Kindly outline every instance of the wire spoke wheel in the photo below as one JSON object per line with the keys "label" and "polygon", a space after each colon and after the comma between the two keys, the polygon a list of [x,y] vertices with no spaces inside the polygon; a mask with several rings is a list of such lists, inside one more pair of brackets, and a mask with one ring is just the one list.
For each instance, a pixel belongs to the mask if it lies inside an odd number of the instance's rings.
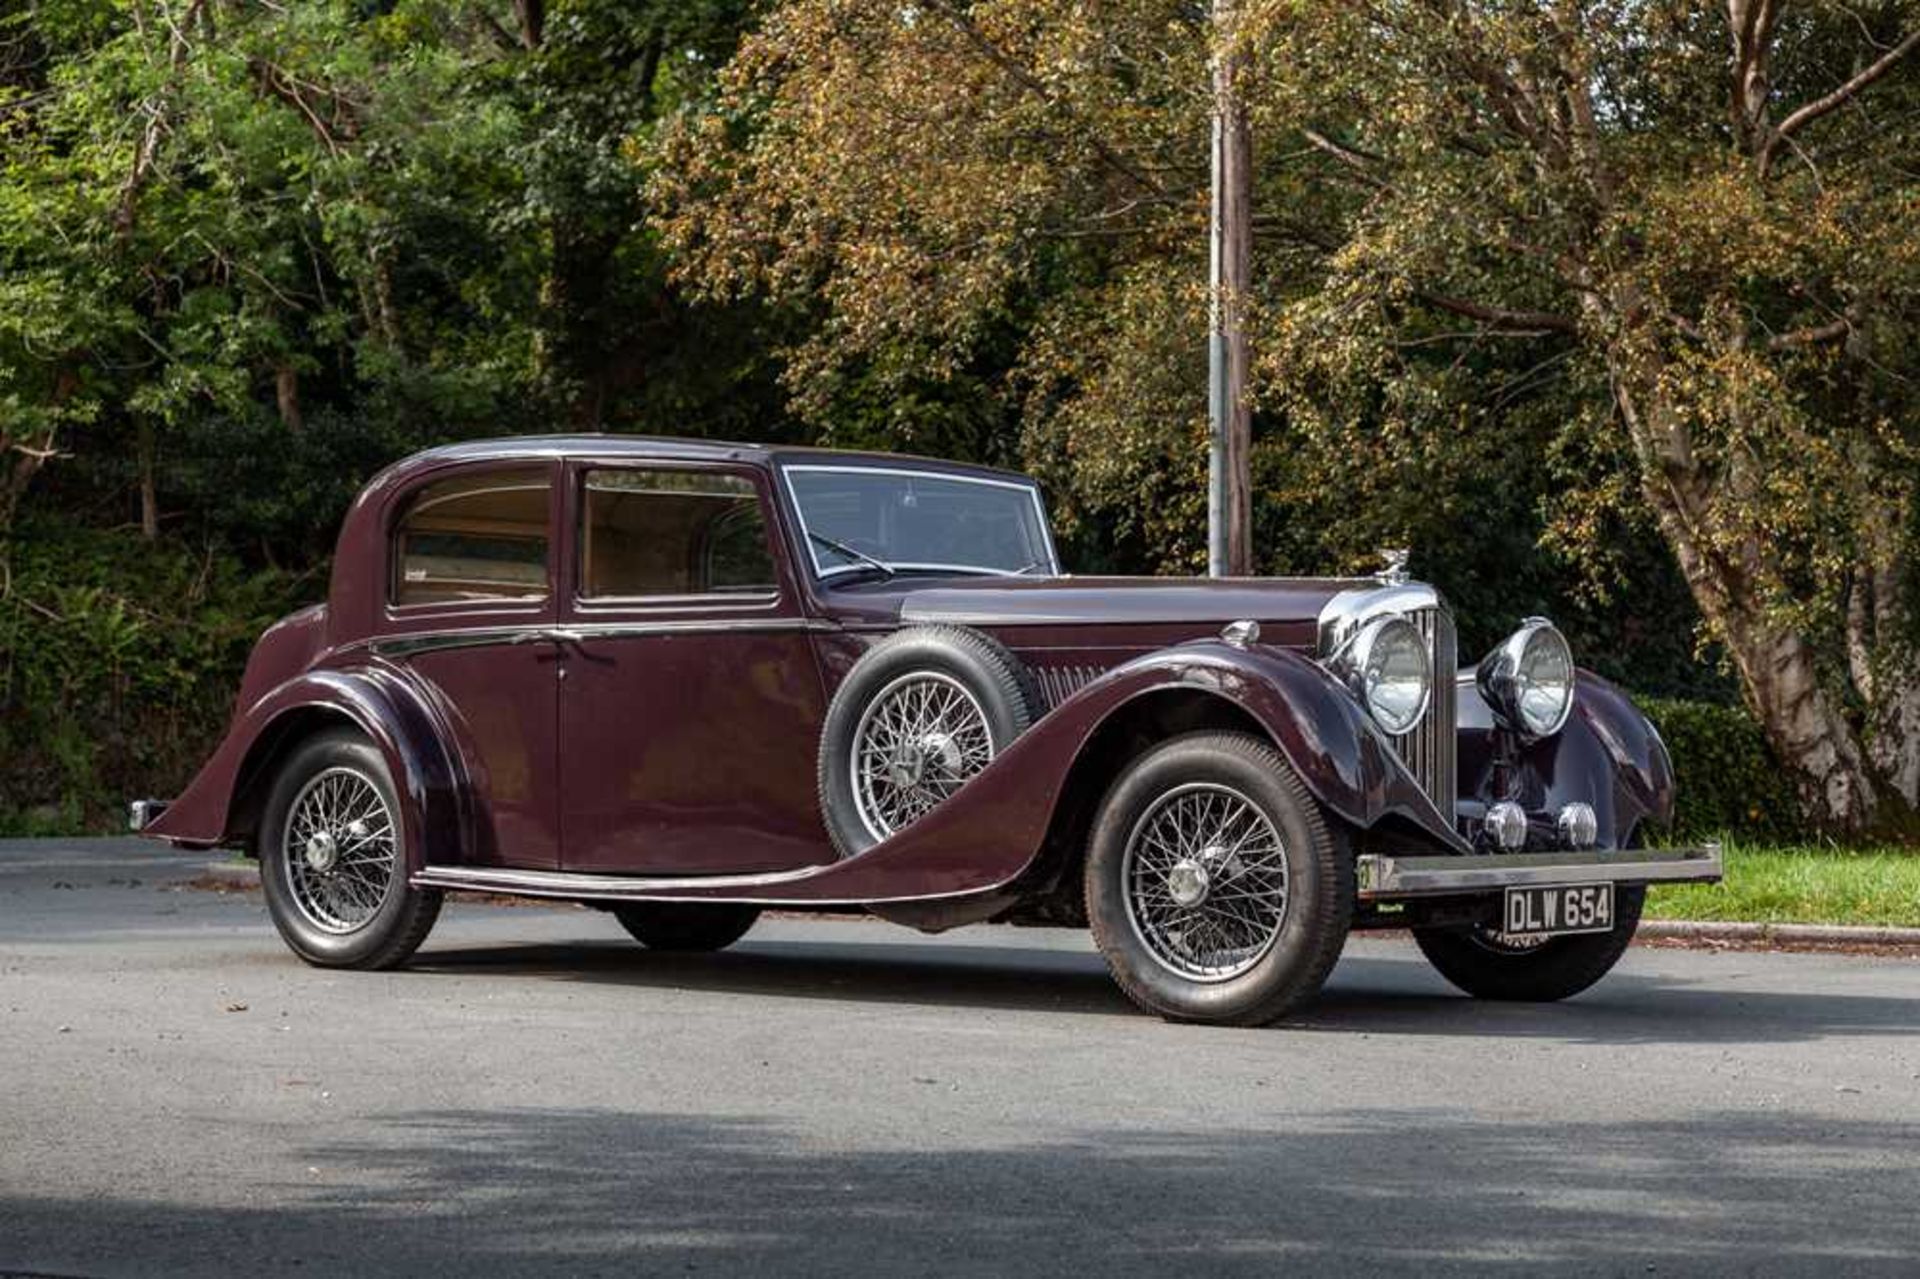
{"label": "wire spoke wheel", "polygon": [[379,911],[392,887],[398,859],[394,817],[375,782],[354,768],[332,767],[318,773],[303,786],[289,807],[280,848],[293,901],[308,922],[329,934],[348,934],[365,926]]}
{"label": "wire spoke wheel", "polygon": [[1546,936],[1532,936],[1511,934],[1483,925],[1473,927],[1469,934],[1475,943],[1484,949],[1498,954],[1517,955],[1532,953],[1547,944],[1553,938]]}
{"label": "wire spoke wheel", "polygon": [[913,823],[944,801],[993,759],[994,745],[985,712],[978,699],[957,679],[936,671],[918,671],[893,680],[868,704],[855,729],[851,754],[854,800],[858,816],[875,840],[881,840]]}
{"label": "wire spoke wheel", "polygon": [[1274,825],[1255,803],[1233,788],[1213,783],[1193,783],[1173,788],[1156,800],[1135,824],[1126,847],[1122,871],[1127,915],[1138,937],[1155,960],[1181,977],[1204,982],[1226,981],[1250,970],[1265,956],[1279,934],[1287,914],[1289,877],[1285,845]]}

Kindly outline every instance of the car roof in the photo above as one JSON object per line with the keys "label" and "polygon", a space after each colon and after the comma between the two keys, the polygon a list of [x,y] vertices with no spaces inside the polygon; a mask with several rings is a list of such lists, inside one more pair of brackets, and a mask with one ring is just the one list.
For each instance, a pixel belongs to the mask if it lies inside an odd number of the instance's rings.
{"label": "car roof", "polygon": [[463,462],[566,458],[580,456],[699,462],[742,462],[755,465],[790,464],[879,466],[900,464],[1032,482],[1030,477],[1013,470],[907,454],[797,446],[775,446],[703,439],[603,433],[573,433],[489,438],[441,446],[417,454],[400,464],[411,471],[417,465]]}

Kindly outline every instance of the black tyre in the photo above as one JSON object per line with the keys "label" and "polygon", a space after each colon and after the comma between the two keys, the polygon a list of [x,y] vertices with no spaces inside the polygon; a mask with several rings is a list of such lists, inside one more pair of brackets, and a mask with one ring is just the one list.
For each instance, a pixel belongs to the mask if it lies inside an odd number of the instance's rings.
{"label": "black tyre", "polygon": [[256,836],[256,851],[270,916],[287,945],[306,962],[325,967],[380,969],[401,965],[425,939],[440,911],[441,893],[409,885],[407,848],[397,792],[380,751],[362,735],[346,729],[316,735],[296,747],[274,779]]}
{"label": "black tyre", "polygon": [[1281,755],[1266,742],[1249,734],[1208,732],[1173,738],[1141,755],[1122,772],[1103,801],[1092,830],[1085,870],[1086,905],[1092,933],[1117,983],[1139,1006],[1173,1020],[1255,1026],[1277,1019],[1318,993],[1342,951],[1351,921],[1355,893],[1353,865],[1347,846]]}
{"label": "black tyre", "polygon": [[918,819],[961,787],[1032,724],[1038,703],[1029,674],[1005,648],[981,632],[950,626],[923,626],[897,632],[877,642],[856,662],[831,701],[823,726],[818,764],[819,794],[824,821],[841,856],[856,855]]}
{"label": "black tyre", "polygon": [[726,948],[746,934],[760,915],[759,907],[733,903],[635,902],[613,906],[610,910],[633,938],[651,950],[674,952],[711,952]]}
{"label": "black tyre", "polygon": [[1615,925],[1609,932],[1548,938],[1532,941],[1509,941],[1493,929],[1482,926],[1414,929],[1414,939],[1426,958],[1451,984],[1480,999],[1545,1003],[1568,998],[1594,985],[1615,966],[1632,941],[1644,906],[1645,886],[1621,886],[1615,888]]}

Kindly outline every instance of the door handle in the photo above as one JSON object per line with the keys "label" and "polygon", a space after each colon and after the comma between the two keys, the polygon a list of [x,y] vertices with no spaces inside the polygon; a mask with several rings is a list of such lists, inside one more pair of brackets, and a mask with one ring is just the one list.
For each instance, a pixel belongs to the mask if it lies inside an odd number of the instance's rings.
{"label": "door handle", "polygon": [[546,629],[522,631],[515,635],[511,642],[517,644],[540,642],[548,642],[556,644],[578,644],[584,642],[588,637],[581,631],[563,628],[548,628]]}

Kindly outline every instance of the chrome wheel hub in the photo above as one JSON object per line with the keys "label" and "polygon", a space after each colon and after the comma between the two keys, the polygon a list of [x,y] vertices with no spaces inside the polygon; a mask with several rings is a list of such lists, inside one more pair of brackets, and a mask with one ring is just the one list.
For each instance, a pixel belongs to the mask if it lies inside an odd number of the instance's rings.
{"label": "chrome wheel hub", "polygon": [[1198,905],[1205,899],[1209,885],[1208,872],[1200,862],[1190,859],[1183,859],[1168,871],[1166,880],[1168,894],[1176,905],[1183,908],[1190,908]]}
{"label": "chrome wheel hub", "polygon": [[281,855],[294,905],[313,926],[330,933],[348,934],[366,925],[381,908],[396,880],[397,825],[380,790],[368,776],[348,766],[325,769],[302,788],[290,806],[280,842]]}
{"label": "chrome wheel hub", "polygon": [[1252,969],[1271,949],[1286,918],[1289,886],[1285,847],[1274,824],[1254,802],[1233,788],[1215,783],[1192,783],[1170,789],[1147,808],[1131,832],[1123,860],[1124,899],[1133,933],[1156,962],[1183,978],[1205,982],[1227,981]]}
{"label": "chrome wheel hub", "polygon": [[326,872],[332,870],[338,858],[339,843],[333,834],[327,831],[315,831],[306,841],[304,848],[305,861],[309,869],[318,872]]}
{"label": "chrome wheel hub", "polygon": [[884,687],[864,711],[854,733],[851,762],[855,805],[864,827],[878,841],[924,816],[990,762],[995,751],[984,711],[977,699],[957,679],[930,670],[903,676]]}

